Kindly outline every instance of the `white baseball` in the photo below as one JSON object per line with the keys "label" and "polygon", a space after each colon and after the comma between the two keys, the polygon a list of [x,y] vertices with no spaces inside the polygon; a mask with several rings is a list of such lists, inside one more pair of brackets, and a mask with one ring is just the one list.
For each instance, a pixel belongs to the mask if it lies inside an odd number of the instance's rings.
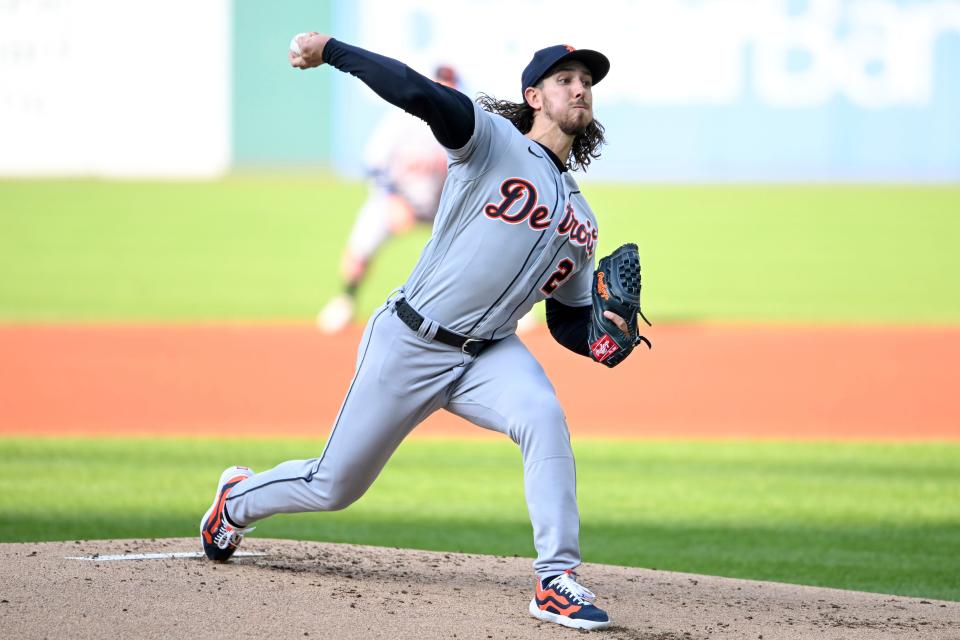
{"label": "white baseball", "polygon": [[299,33],[291,39],[289,47],[291,52],[298,56],[302,55],[302,51],[299,44],[298,39],[301,37],[311,35],[308,33]]}

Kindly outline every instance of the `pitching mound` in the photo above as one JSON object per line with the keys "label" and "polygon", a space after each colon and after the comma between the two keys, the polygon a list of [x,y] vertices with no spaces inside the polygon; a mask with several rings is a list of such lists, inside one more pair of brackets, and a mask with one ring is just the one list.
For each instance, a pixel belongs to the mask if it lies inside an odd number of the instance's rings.
{"label": "pitching mound", "polygon": [[[186,638],[190,637],[289,638],[468,638],[522,639],[579,637],[578,632],[538,621],[526,612],[533,580],[529,559],[455,554],[309,542],[248,539],[241,550],[251,554],[220,566],[195,557],[163,557],[138,560],[114,558],[130,554],[191,554],[198,549],[194,538],[140,541],[94,541],[0,545],[0,636],[20,638]],[[837,590],[699,576],[588,563],[581,570],[585,584],[598,593],[617,625],[594,635],[610,639],[689,640],[712,638],[776,639],[817,638],[855,639],[960,637],[960,604]]]}

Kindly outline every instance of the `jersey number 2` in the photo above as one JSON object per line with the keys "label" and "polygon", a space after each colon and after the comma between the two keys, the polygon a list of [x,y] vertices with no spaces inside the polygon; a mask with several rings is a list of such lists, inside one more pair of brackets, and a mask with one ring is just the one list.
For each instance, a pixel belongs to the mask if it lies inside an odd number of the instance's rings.
{"label": "jersey number 2", "polygon": [[572,272],[574,267],[574,263],[570,259],[564,258],[558,264],[556,269],[547,280],[545,284],[541,287],[541,291],[548,296],[552,294]]}

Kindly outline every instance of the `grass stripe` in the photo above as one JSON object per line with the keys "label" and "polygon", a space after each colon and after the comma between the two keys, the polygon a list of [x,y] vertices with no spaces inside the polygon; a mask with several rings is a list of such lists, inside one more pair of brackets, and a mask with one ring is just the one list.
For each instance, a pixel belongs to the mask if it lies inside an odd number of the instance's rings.
{"label": "grass stripe", "polygon": [[[631,441],[576,441],[584,559],[589,561],[955,600],[960,600],[960,443],[850,443]],[[0,439],[0,541],[193,536],[220,470],[238,462],[261,470],[284,460],[319,455],[323,442],[314,440],[48,439]],[[532,557],[531,531],[524,502],[519,451],[509,442],[416,440],[405,442],[371,490],[359,502],[342,512],[274,517],[259,523],[256,535]]]}

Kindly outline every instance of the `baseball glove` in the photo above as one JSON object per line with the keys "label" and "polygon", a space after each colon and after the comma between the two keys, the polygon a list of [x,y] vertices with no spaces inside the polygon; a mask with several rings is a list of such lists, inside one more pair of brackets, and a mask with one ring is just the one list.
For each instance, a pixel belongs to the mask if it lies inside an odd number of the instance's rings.
{"label": "baseball glove", "polygon": [[[652,348],[650,341],[638,333],[638,316],[650,325],[640,308],[640,296],[641,284],[639,254],[636,244],[629,243],[621,246],[608,256],[601,258],[594,276],[592,291],[592,321],[588,329],[588,338],[591,355],[594,360],[609,367],[614,367],[625,359],[639,343],[645,343],[648,348]],[[609,319],[603,315],[608,310],[622,317],[627,323],[630,333],[626,335]]]}

